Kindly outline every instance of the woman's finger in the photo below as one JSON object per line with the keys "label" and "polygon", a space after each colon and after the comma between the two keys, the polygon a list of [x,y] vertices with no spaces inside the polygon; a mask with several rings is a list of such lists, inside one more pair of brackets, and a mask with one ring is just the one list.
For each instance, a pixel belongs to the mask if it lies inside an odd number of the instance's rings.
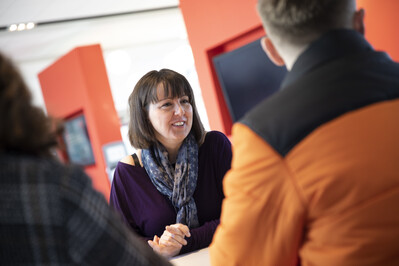
{"label": "woman's finger", "polygon": [[187,241],[182,237],[178,235],[165,235],[160,238],[164,241],[170,242],[173,243],[177,243],[181,245],[186,245],[187,243]]}
{"label": "woman's finger", "polygon": [[181,247],[181,246],[186,244],[187,242],[183,238],[179,237],[177,237],[178,239],[175,238],[169,235],[162,235],[160,241],[161,244],[163,245],[172,246]]}
{"label": "woman's finger", "polygon": [[152,249],[156,248],[155,247],[155,245],[153,241],[152,240],[148,240],[147,242]]}
{"label": "woman's finger", "polygon": [[183,235],[181,231],[178,229],[168,226],[167,225],[167,230],[164,231],[163,235],[168,236],[172,238],[173,238],[181,244],[186,246],[187,242],[185,239],[185,235]]}
{"label": "woman's finger", "polygon": [[191,236],[190,231],[188,227],[188,226],[181,224],[173,224],[169,226],[166,226],[166,228],[168,231],[170,230],[176,233],[177,234],[178,232],[183,235],[187,237],[189,237]]}

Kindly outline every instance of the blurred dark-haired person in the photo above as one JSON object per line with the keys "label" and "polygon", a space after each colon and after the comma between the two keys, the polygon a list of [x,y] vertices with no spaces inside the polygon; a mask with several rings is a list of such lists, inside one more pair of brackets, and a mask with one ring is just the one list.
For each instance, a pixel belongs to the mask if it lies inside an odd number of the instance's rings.
{"label": "blurred dark-haired person", "polygon": [[205,132],[196,108],[193,91],[188,81],[183,75],[168,69],[150,71],[139,80],[129,98],[130,113],[129,136],[130,142],[138,151],[134,154],[123,159],[117,164],[111,189],[110,203],[123,217],[133,230],[149,243],[154,250],[166,257],[170,257],[206,247],[210,244],[215,230],[219,223],[223,195],[222,180],[231,163],[231,143],[225,135],[216,131]]}
{"label": "blurred dark-haired person", "polygon": [[224,185],[225,196],[220,223],[210,248],[210,254],[213,265],[324,265],[399,265],[399,64],[392,61],[386,53],[375,51],[364,37],[364,10],[356,8],[356,0],[258,0],[258,8],[267,36],[260,41],[268,56],[278,65],[285,65],[289,71],[284,80],[279,91],[249,112],[233,129],[233,155],[232,170],[225,176]]}
{"label": "blurred dark-haired person", "polygon": [[79,167],[62,165],[53,155],[53,148],[57,143],[57,134],[50,129],[56,125],[55,131],[62,129],[58,123],[53,125],[41,109],[32,105],[31,95],[21,76],[11,61],[0,53],[0,260],[2,265],[171,265],[157,254],[130,231],[111,209],[102,195],[94,190],[90,180]]}

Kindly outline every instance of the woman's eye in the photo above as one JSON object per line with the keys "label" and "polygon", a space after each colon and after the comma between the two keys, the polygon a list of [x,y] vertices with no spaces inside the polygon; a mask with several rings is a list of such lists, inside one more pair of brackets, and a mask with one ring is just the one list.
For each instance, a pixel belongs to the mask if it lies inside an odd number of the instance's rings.
{"label": "woman's eye", "polygon": [[183,99],[182,98],[181,103],[185,104],[189,103],[189,100],[187,99]]}
{"label": "woman's eye", "polygon": [[171,106],[171,103],[168,102],[161,105],[163,106],[160,107],[167,107]]}

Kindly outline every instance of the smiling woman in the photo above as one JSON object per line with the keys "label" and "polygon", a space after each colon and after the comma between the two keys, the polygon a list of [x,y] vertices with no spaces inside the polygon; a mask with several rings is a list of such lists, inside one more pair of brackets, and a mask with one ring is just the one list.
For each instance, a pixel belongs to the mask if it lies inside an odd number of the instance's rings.
{"label": "smiling woman", "polygon": [[177,72],[167,69],[156,71],[150,71],[139,80],[129,98],[130,113],[129,138],[131,143],[139,152],[127,157],[117,164],[111,190],[110,204],[116,209],[135,232],[142,236],[156,252],[168,257],[207,247],[211,241],[219,220],[223,197],[222,182],[224,175],[230,167],[232,154],[230,142],[225,135],[217,131],[205,132],[196,108],[193,92],[186,78]]}

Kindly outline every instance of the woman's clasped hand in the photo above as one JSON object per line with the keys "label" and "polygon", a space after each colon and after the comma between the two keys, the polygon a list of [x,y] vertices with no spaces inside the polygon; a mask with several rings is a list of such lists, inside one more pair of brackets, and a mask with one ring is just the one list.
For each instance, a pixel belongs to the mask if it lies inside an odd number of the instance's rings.
{"label": "woman's clasped hand", "polygon": [[186,225],[178,223],[179,224],[173,224],[165,227],[165,229],[161,237],[155,235],[153,240],[149,240],[148,243],[156,252],[166,257],[172,257],[178,254],[183,246],[187,244],[185,237],[189,237],[191,236],[189,228]]}

